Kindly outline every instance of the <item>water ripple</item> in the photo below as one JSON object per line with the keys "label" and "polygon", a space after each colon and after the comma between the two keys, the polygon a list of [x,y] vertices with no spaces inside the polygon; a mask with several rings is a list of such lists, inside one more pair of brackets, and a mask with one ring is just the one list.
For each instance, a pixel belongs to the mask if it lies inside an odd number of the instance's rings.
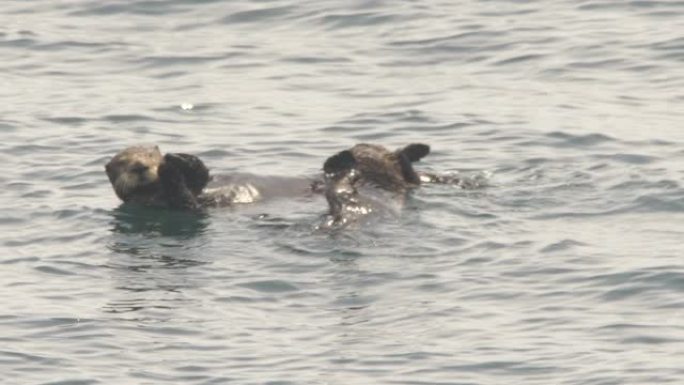
{"label": "water ripple", "polygon": [[[682,73],[681,1],[575,1],[355,2],[145,0],[133,2],[3,2],[2,11],[22,22],[0,26],[4,81],[0,152],[3,213],[0,222],[0,292],[5,293],[0,316],[3,372],[16,383],[87,384],[93,383],[282,384],[367,383],[406,384],[575,384],[677,383],[683,378],[681,345],[684,280],[680,261],[684,202],[684,138],[681,131]],[[120,204],[102,168],[119,149],[139,143],[157,143],[165,150],[199,154],[217,175],[235,170],[263,175],[318,175],[325,158],[360,141],[376,142],[393,149],[416,141],[430,144],[433,152],[415,165],[418,170],[449,175],[462,182],[454,185],[426,185],[412,192],[398,212],[335,233],[315,230],[327,210],[325,196],[303,197],[192,214]]]}
{"label": "water ripple", "polygon": [[289,6],[275,6],[267,8],[249,10],[236,12],[218,21],[225,24],[244,23],[249,23],[268,22],[272,19],[277,19],[292,13],[297,8],[287,5]]}

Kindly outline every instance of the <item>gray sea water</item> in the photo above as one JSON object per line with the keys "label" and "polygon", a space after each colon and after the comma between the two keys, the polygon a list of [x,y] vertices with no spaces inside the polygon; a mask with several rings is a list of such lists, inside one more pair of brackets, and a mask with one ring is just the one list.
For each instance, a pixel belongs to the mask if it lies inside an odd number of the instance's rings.
{"label": "gray sea water", "polygon": [[[449,384],[458,385],[519,384],[684,384],[684,1],[559,0],[377,1],[4,0],[0,5],[0,164],[0,383],[58,385],[121,384]],[[121,206],[103,173],[106,161],[127,145],[157,143],[163,151],[196,153],[218,174],[236,172],[300,176],[316,174],[328,156],[361,141],[395,148],[415,141],[430,144],[433,150],[416,168],[483,180],[482,187],[425,186],[413,194],[400,214],[335,233],[314,231],[327,207],[323,197],[305,197],[195,214]]]}

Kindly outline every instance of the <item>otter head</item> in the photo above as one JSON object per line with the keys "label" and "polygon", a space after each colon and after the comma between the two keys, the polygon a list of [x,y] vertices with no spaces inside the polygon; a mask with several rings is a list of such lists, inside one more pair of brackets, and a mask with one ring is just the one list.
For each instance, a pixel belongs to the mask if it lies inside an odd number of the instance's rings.
{"label": "otter head", "polygon": [[429,154],[430,150],[428,145],[417,143],[411,144],[405,147],[392,152],[379,145],[361,143],[354,146],[350,150],[357,163],[357,167],[363,176],[364,182],[372,184],[388,191],[399,192],[403,192],[420,184],[420,179],[413,168],[412,163],[417,161]]}
{"label": "otter head", "polygon": [[106,172],[113,187],[118,197],[125,202],[135,199],[139,195],[148,195],[153,193],[156,189],[159,181],[158,168],[163,161],[163,158],[158,146],[134,146],[126,149],[114,156],[105,166]]}

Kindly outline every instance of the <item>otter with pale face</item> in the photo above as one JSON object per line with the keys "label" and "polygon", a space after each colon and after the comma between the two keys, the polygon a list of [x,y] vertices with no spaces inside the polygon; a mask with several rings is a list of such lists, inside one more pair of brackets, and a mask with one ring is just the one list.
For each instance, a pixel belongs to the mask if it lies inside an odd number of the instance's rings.
{"label": "otter with pale face", "polygon": [[300,197],[322,192],[320,178],[273,176],[260,176],[244,173],[237,173],[212,177],[203,162],[197,157],[189,154],[173,153],[162,154],[157,146],[133,146],[122,151],[112,158],[105,168],[110,181],[117,195],[122,201],[164,208],[194,210],[212,207],[223,207],[238,204],[247,204],[270,199]]}
{"label": "otter with pale face", "polygon": [[105,167],[107,174],[116,194],[122,201],[160,207],[177,208],[198,208],[201,204],[198,200],[204,188],[210,180],[209,171],[199,158],[188,154],[176,154],[170,153],[163,156],[157,146],[134,146],[123,150],[111,159]]}
{"label": "otter with pale face", "polygon": [[158,171],[159,167],[163,161],[163,156],[157,146],[151,147],[136,146],[128,148],[119,153],[110,160],[105,167],[106,172],[117,196],[124,202],[134,202],[145,203],[153,199],[159,192],[159,180]]}

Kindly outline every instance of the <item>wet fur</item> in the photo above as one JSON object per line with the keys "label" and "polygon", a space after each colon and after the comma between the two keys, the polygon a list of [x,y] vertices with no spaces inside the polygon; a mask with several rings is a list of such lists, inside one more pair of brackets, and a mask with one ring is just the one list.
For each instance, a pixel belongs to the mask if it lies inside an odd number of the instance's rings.
{"label": "wet fur", "polygon": [[365,186],[370,186],[389,192],[393,199],[403,202],[408,191],[420,185],[422,179],[413,168],[412,163],[421,159],[430,153],[429,146],[422,144],[413,144],[392,152],[381,146],[370,144],[358,144],[348,150],[344,150],[327,159],[324,164],[325,180],[325,193],[331,219],[329,225],[342,225],[361,215],[366,215],[376,210],[377,203],[360,193],[359,189]]}
{"label": "wet fur", "polygon": [[251,203],[265,199],[282,197],[303,196],[323,192],[323,181],[309,178],[271,177],[262,177],[246,174],[235,174],[228,176],[218,176],[216,182],[209,184],[214,178],[210,176],[209,170],[198,157],[189,154],[173,153],[162,154],[157,146],[136,146],[125,149],[111,159],[105,168],[110,181],[117,195],[122,201],[138,203],[151,206],[176,209],[197,210],[210,207],[223,207],[235,204]]}
{"label": "wet fur", "polygon": [[395,151],[391,151],[380,145],[368,144],[356,144],[349,150],[356,162],[356,167],[361,174],[361,181],[367,183],[371,183],[386,190],[398,192],[407,190],[413,187],[420,185],[420,178],[413,168],[412,163],[417,161],[428,155],[430,150],[429,146],[422,144],[412,144]]}
{"label": "wet fur", "polygon": [[126,149],[115,155],[105,167],[106,172],[117,196],[123,201],[161,207],[197,209],[201,206],[199,198],[210,179],[209,171],[197,157],[187,154],[167,154],[163,156],[157,146],[134,146]]}
{"label": "wet fur", "polygon": [[159,174],[158,176],[159,167],[163,161],[162,154],[157,146],[136,146],[127,148],[119,153],[110,160],[105,167],[106,172],[116,194],[123,202],[130,202],[147,203],[156,200],[160,193]]}

